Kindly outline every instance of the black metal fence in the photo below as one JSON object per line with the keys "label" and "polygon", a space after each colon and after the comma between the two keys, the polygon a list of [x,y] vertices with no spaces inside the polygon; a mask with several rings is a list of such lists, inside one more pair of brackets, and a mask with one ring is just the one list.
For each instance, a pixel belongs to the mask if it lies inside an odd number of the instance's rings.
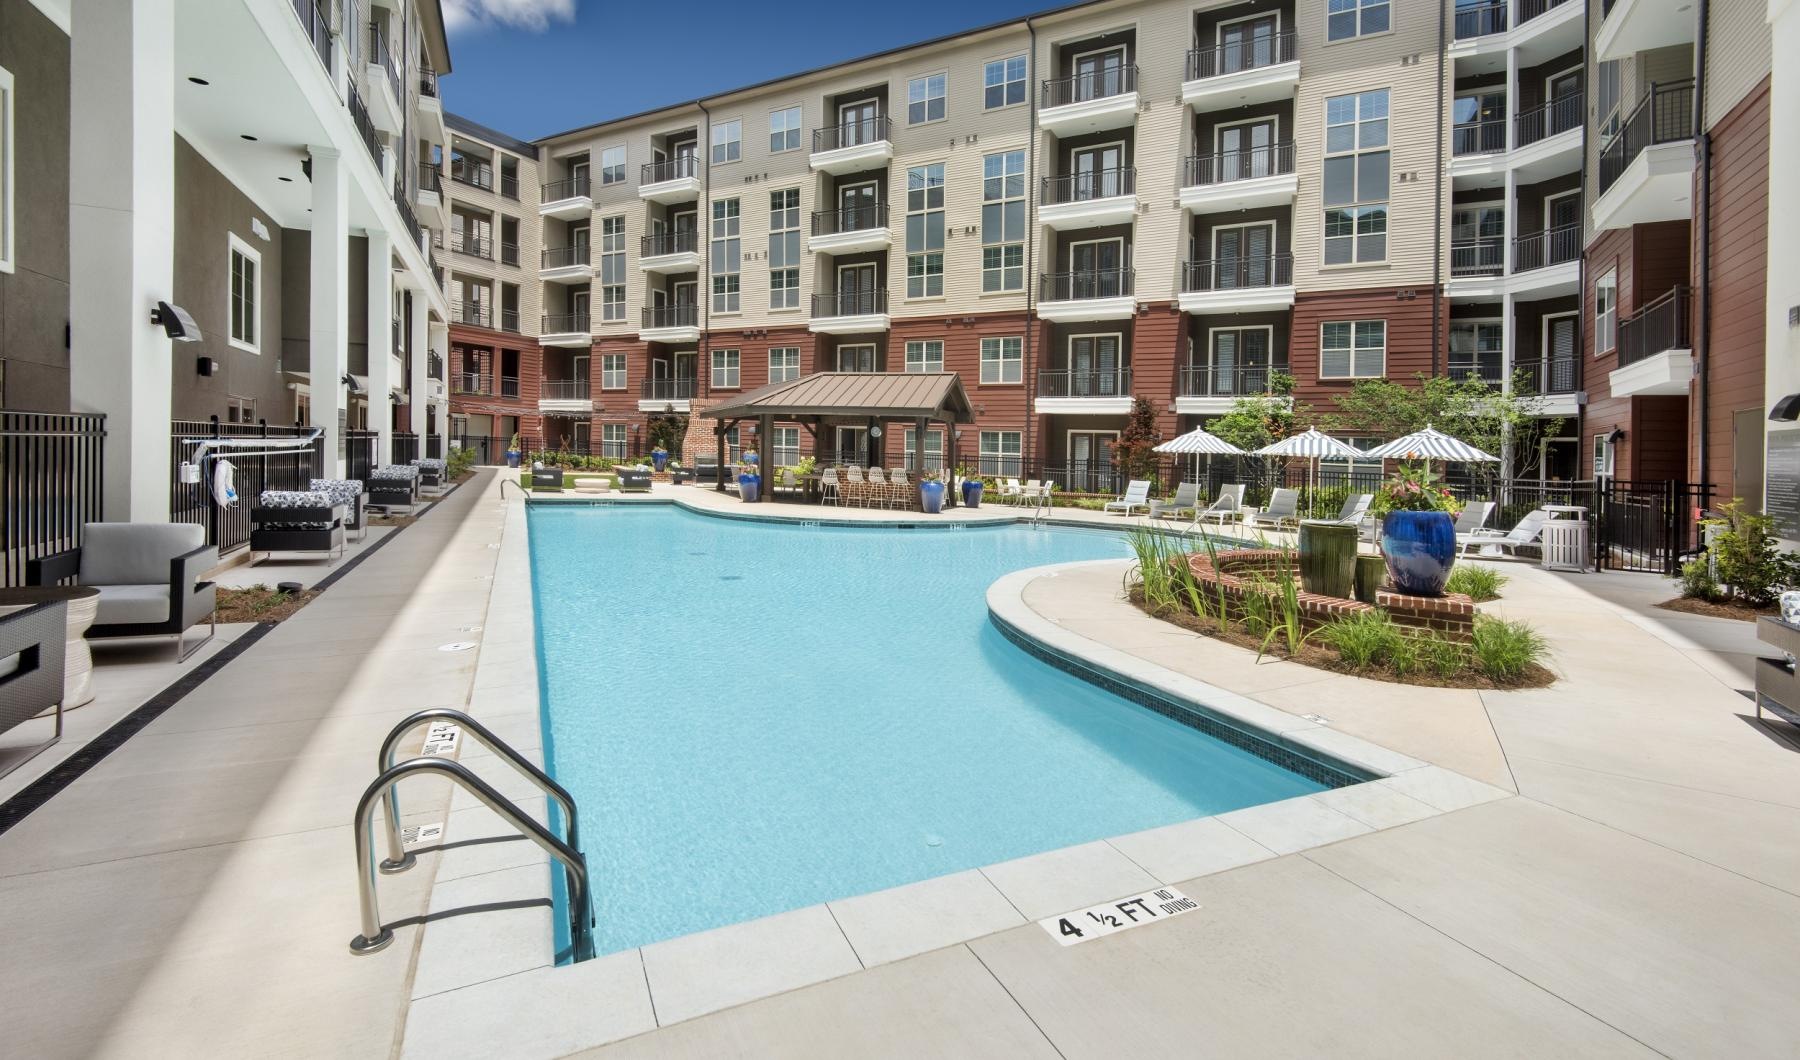
{"label": "black metal fence", "polygon": [[1135,167],[1117,167],[1081,172],[1059,176],[1045,176],[1041,182],[1041,199],[1043,206],[1078,202],[1084,202],[1135,194]]}
{"label": "black metal fence", "polygon": [[367,482],[372,469],[379,465],[379,435],[374,431],[350,430],[345,432],[346,478]]}
{"label": "black metal fence", "polygon": [[1504,32],[1507,28],[1508,10],[1506,0],[1493,0],[1489,2],[1457,7],[1455,14],[1454,36],[1457,41]]}
{"label": "black metal fence", "polygon": [[1205,155],[1188,156],[1185,165],[1184,186],[1194,187],[1294,173],[1295,145],[1289,142]]}
{"label": "black metal fence", "polygon": [[1186,57],[1186,80],[1198,80],[1291,62],[1297,58],[1297,32],[1290,30],[1282,33],[1223,44],[1213,47],[1191,49]]}
{"label": "black metal fence", "polygon": [[216,417],[209,420],[176,420],[171,422],[171,521],[197,524],[206,528],[207,542],[225,553],[247,546],[250,537],[252,507],[263,490],[303,490],[325,465],[318,444],[272,455],[239,455],[223,449],[215,455],[230,462],[235,471],[235,489],[240,500],[229,508],[216,503],[213,489],[216,460],[208,459],[199,468],[199,482],[181,482],[180,466],[192,462],[203,440],[211,438],[257,438],[282,439],[306,436],[312,428],[272,426],[265,423],[247,424],[220,423]]}
{"label": "black metal fence", "polygon": [[102,519],[104,416],[98,414],[46,413],[0,410],[0,546],[4,549],[3,585],[23,585],[26,565],[31,560],[80,546],[83,524]]}
{"label": "black metal fence", "polygon": [[420,457],[420,443],[419,434],[395,432],[392,437],[391,452],[391,463],[399,465],[409,464],[413,460]]}
{"label": "black metal fence", "polygon": [[1138,71],[1136,64],[1104,67],[1044,81],[1042,87],[1042,107],[1050,108],[1113,97],[1136,91]]}

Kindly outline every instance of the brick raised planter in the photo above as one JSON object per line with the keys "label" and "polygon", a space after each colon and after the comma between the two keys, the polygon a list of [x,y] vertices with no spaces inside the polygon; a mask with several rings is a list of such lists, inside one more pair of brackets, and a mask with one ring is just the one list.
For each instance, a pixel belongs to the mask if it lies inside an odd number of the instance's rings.
{"label": "brick raised planter", "polygon": [[[1472,639],[1475,603],[1465,594],[1449,594],[1435,598],[1418,597],[1382,590],[1377,593],[1375,607],[1352,599],[1329,597],[1302,591],[1298,593],[1303,625],[1309,630],[1322,626],[1337,618],[1363,611],[1381,609],[1397,624],[1421,630],[1432,630],[1462,641]],[[1272,578],[1285,565],[1299,582],[1296,554],[1272,549],[1243,549],[1216,552],[1216,569],[1213,558],[1201,552],[1186,557],[1194,576],[1205,586],[1222,588],[1229,603],[1241,608],[1244,596],[1253,591],[1252,580],[1257,574]]]}

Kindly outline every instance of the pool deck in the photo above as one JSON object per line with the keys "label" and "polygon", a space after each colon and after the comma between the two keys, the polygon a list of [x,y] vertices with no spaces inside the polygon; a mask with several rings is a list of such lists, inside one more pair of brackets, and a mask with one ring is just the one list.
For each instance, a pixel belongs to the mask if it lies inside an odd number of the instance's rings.
{"label": "pool deck", "polygon": [[[399,940],[379,956],[349,956],[356,913],[348,818],[387,726],[417,706],[459,705],[539,755],[522,506],[496,473],[482,472],[0,839],[0,989],[38,1001],[8,1015],[8,1051],[24,1055],[558,1056],[593,1046],[620,1056],[868,1056],[1373,1055],[1791,1055],[1800,1026],[1790,1001],[1800,959],[1800,748],[1753,720],[1743,689],[1756,642],[1748,624],[1658,611],[1670,583],[1638,575],[1551,575],[1517,562],[1497,611],[1529,619],[1553,639],[1560,682],[1550,689],[1484,693],[1393,686],[1264,661],[1147,618],[1119,598],[1120,561],[1073,565],[1007,579],[989,597],[1116,668],[1217,686],[1322,745],[1390,755],[1386,793],[1247,820],[1208,819],[1147,835],[1127,854],[1118,840],[1042,855],[1022,874],[983,869],[917,885],[903,909],[881,895],[832,903],[562,968],[548,967],[549,908],[527,896],[547,875],[526,844],[501,842],[491,813],[424,780],[404,799],[409,822],[448,824],[447,841],[408,873],[381,877],[383,913]],[[1159,882],[1175,882],[1203,908],[1181,917],[1064,949],[1028,920]],[[887,521],[908,515],[783,504],[750,505],[695,487],[665,487],[625,503],[670,502],[785,518]],[[1118,526],[1125,519],[1058,508],[1057,521]],[[1011,509],[986,507],[948,518],[1011,519]],[[436,652],[450,640],[479,640],[477,651]],[[496,774],[465,746],[462,761]]]}

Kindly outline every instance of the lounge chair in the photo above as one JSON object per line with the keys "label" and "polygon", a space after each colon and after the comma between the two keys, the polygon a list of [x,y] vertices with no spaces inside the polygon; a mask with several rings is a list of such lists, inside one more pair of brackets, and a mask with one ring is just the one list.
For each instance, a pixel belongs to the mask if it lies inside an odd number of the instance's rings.
{"label": "lounge chair", "polygon": [[1150,518],[1174,518],[1184,513],[1193,514],[1197,512],[1199,484],[1192,482],[1182,482],[1178,486],[1174,497],[1168,500],[1154,500],[1150,502],[1149,513]]}
{"label": "lounge chair", "polygon": [[1246,516],[1245,525],[1255,530],[1270,526],[1278,529],[1297,527],[1299,494],[1297,490],[1286,488],[1276,488],[1272,493],[1269,504],[1263,509],[1252,511]]}
{"label": "lounge chair", "polygon": [[1129,517],[1135,508],[1141,507],[1148,511],[1151,507],[1148,496],[1151,484],[1148,480],[1133,480],[1128,483],[1126,491],[1116,500],[1103,505],[1103,512],[1121,511]]}
{"label": "lounge chair", "polygon": [[[391,513],[393,509],[403,507],[411,511],[417,504],[418,492],[419,468],[409,465],[383,465],[371,470],[368,481],[369,504]],[[557,469],[559,487],[561,471]],[[534,488],[536,483],[534,470]]]}
{"label": "lounge chair", "polygon": [[1496,506],[1492,501],[1467,503],[1455,521],[1454,528],[1459,544],[1467,536],[1484,529]]}
{"label": "lounge chair", "polygon": [[216,622],[205,639],[185,647],[184,632],[204,619],[212,623],[216,602],[215,584],[200,578],[219,563],[218,549],[205,543],[205,527],[189,523],[90,523],[83,526],[83,547],[29,561],[26,578],[31,585],[55,585],[70,579],[99,590],[96,618],[87,638],[171,636],[175,639],[178,663],[185,660],[216,634]]}
{"label": "lounge chair", "polygon": [[1222,527],[1229,522],[1240,522],[1244,514],[1242,502],[1245,490],[1244,484],[1229,484],[1222,487],[1219,496],[1204,508],[1197,510],[1194,521],[1195,525],[1210,522],[1216,522]]}
{"label": "lounge chair", "polygon": [[1363,522],[1372,501],[1372,494],[1357,494],[1347,497],[1337,518],[1329,521],[1347,525],[1360,526]]}
{"label": "lounge chair", "polygon": [[[1539,508],[1527,513],[1512,530],[1504,533],[1494,529],[1480,528],[1464,536],[1458,535],[1458,553],[1466,555],[1479,547],[1482,555],[1497,555],[1503,552],[1516,556],[1518,548],[1539,546],[1544,524],[1549,521],[1550,515],[1545,509]],[[1489,552],[1490,547],[1497,551]]]}
{"label": "lounge chair", "polygon": [[368,502],[367,494],[363,481],[352,479],[315,479],[310,480],[307,490],[325,493],[336,504],[344,505],[346,512],[344,524],[346,530],[355,532],[358,539],[366,536],[367,530],[364,509]]}
{"label": "lounge chair", "polygon": [[324,491],[289,491],[267,490],[261,493],[251,512],[252,527],[248,547],[253,552],[304,552],[323,554],[329,561],[341,557],[345,546],[345,522],[347,509]]}

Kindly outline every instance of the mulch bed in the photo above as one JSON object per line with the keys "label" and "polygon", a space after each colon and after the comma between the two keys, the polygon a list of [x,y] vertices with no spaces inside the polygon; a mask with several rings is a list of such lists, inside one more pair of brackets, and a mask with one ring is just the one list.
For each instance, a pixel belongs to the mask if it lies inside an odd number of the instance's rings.
{"label": "mulch bed", "polygon": [[1773,604],[1757,607],[1734,601],[1726,602],[1687,597],[1679,597],[1653,605],[1658,608],[1687,614],[1744,621],[1753,621],[1760,616],[1774,616],[1779,614],[1779,604]]}
{"label": "mulch bed", "polygon": [[319,593],[315,590],[305,590],[293,594],[283,593],[264,584],[247,588],[232,588],[222,587],[218,589],[215,620],[220,623],[249,623],[274,624],[289,618]]}

